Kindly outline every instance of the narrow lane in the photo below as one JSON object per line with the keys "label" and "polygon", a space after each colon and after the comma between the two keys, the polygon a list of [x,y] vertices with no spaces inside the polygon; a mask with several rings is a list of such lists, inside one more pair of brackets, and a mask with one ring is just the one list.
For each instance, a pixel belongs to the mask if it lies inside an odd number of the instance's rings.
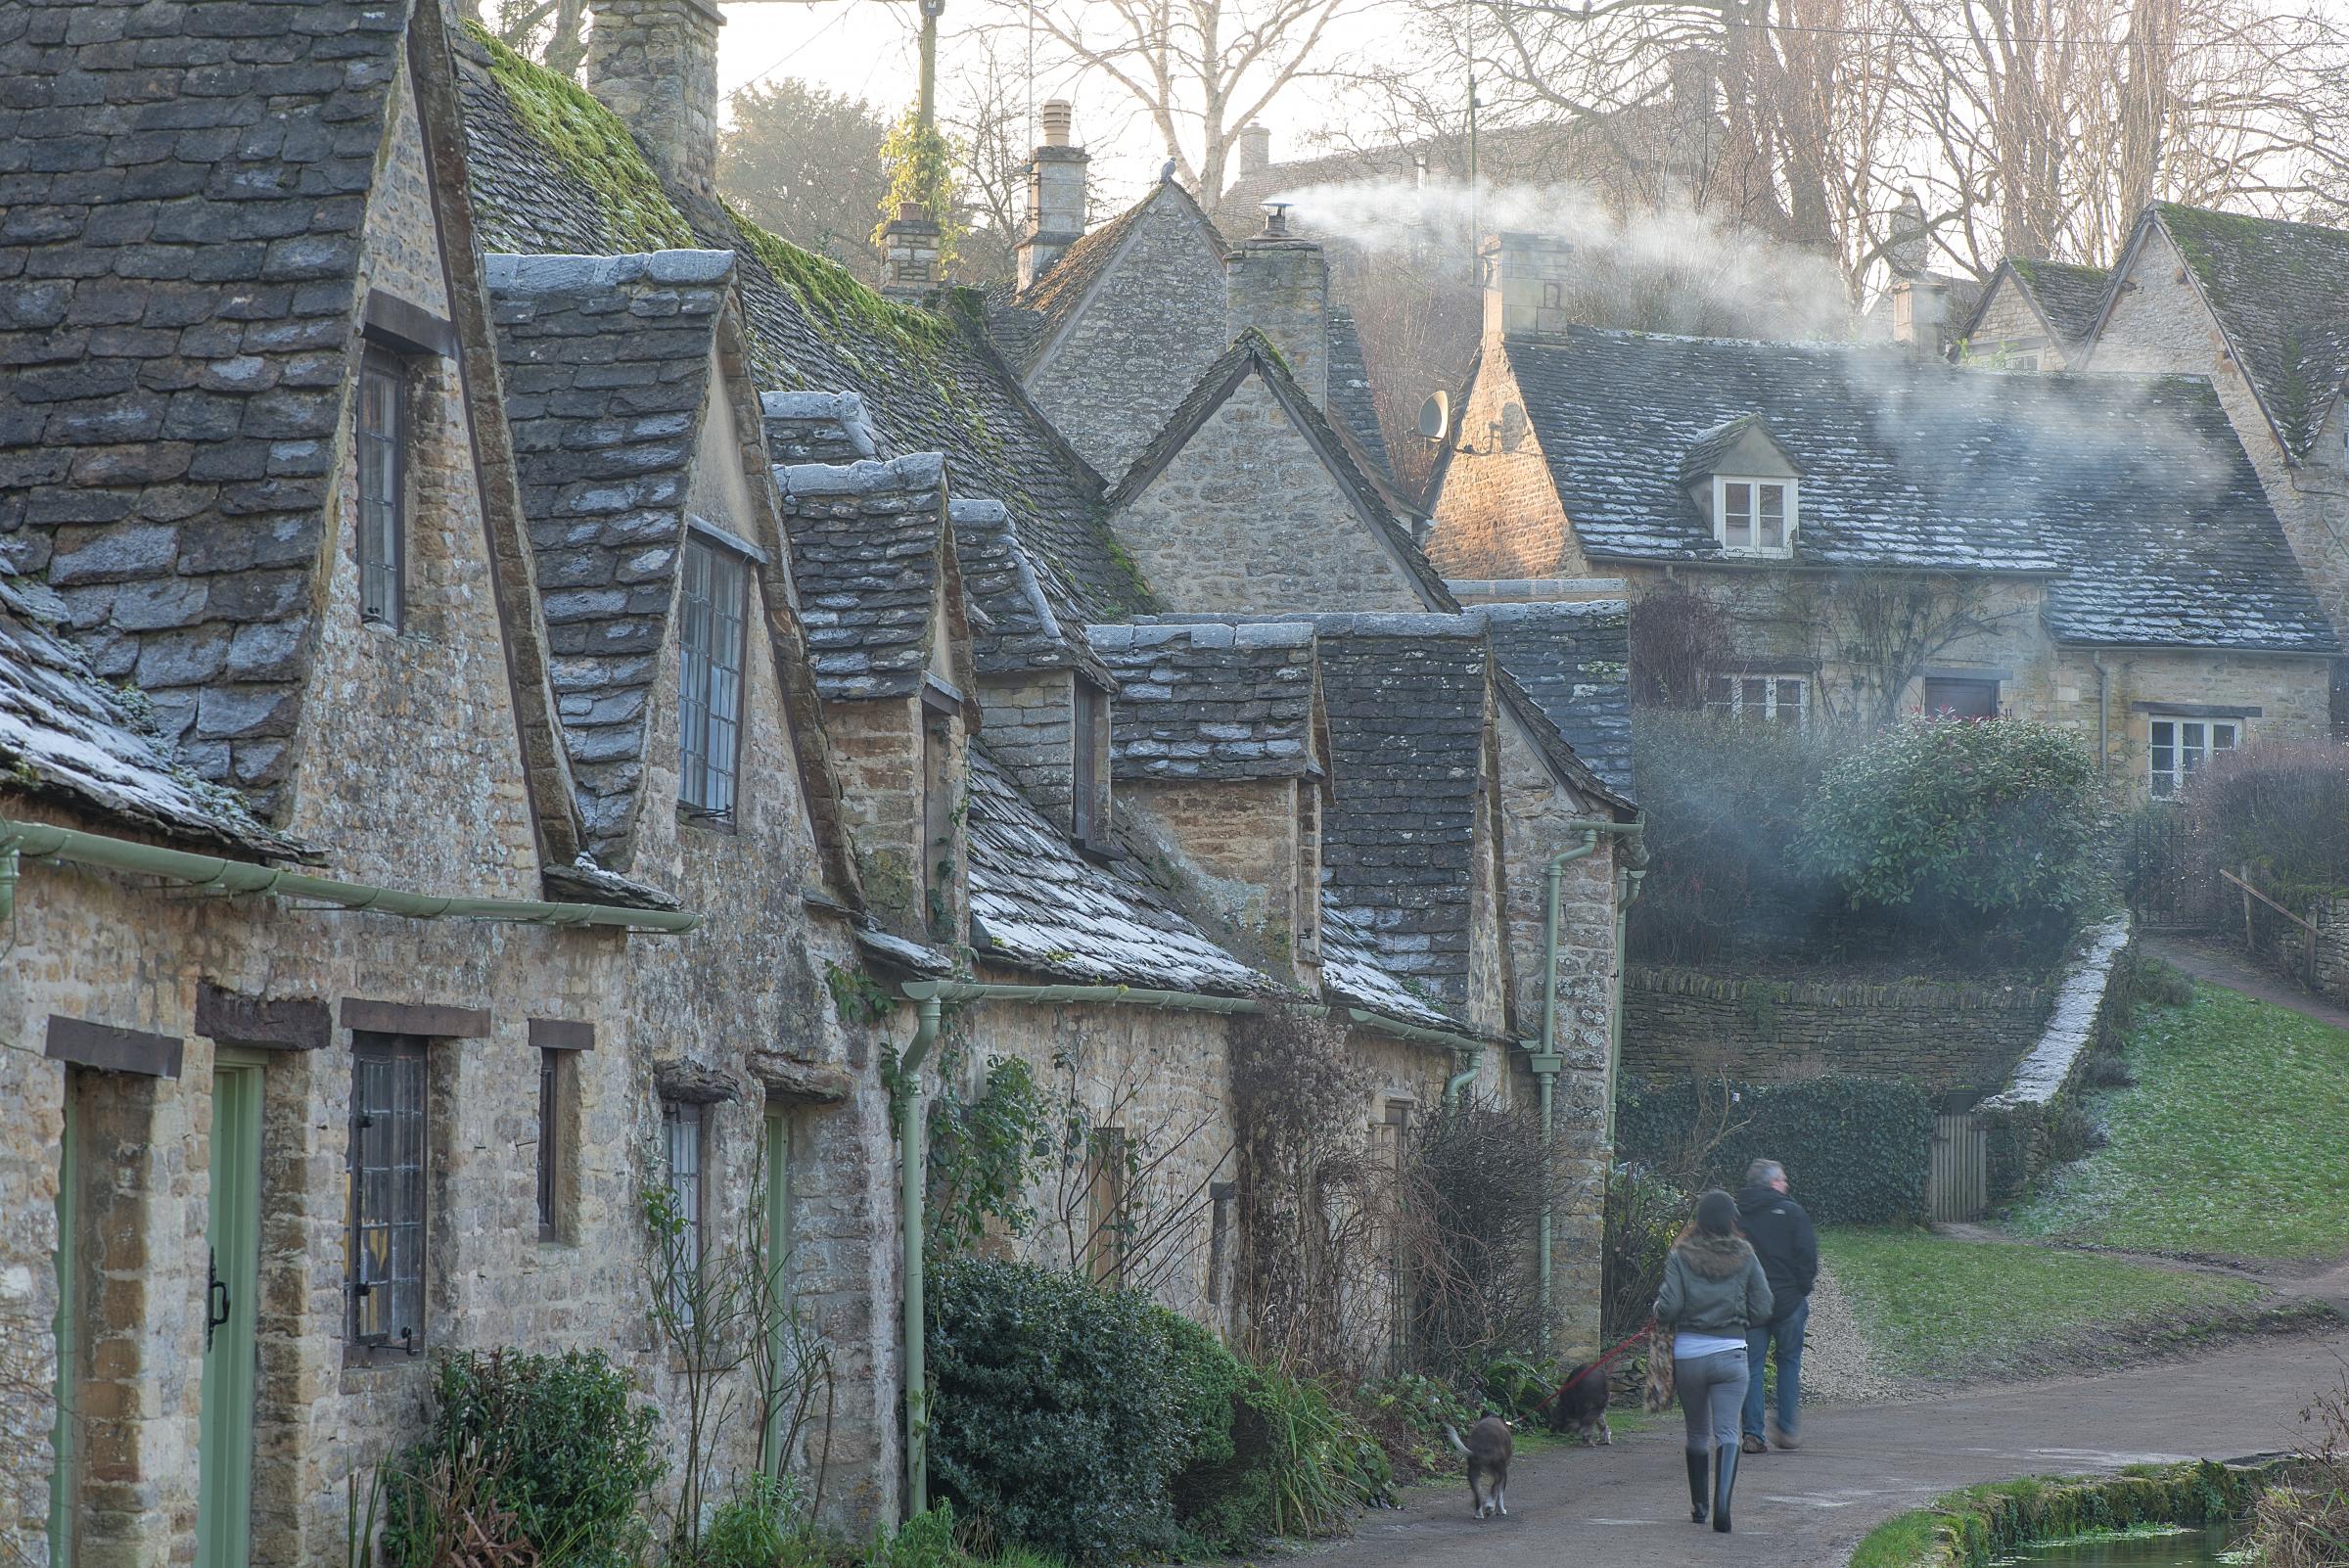
{"label": "narrow lane", "polygon": [[1882,1520],[1957,1486],[2036,1473],[2101,1473],[2140,1461],[2236,1457],[2291,1448],[2300,1431],[2298,1412],[2315,1393],[2337,1384],[2349,1362],[2349,1331],[2242,1342],[2206,1356],[2098,1376],[1988,1387],[1949,1397],[1811,1412],[1803,1450],[1745,1457],[1738,1480],[1734,1534],[1725,1538],[1689,1524],[1678,1421],[1618,1439],[1611,1449],[1551,1451],[1519,1461],[1509,1491],[1510,1517],[1479,1523],[1469,1517],[1465,1484],[1415,1490],[1401,1510],[1366,1516],[1353,1538],[1312,1551],[1316,1568],[1666,1568],[1676,1565],[1768,1565],[1772,1568],[1843,1568],[1856,1542]]}

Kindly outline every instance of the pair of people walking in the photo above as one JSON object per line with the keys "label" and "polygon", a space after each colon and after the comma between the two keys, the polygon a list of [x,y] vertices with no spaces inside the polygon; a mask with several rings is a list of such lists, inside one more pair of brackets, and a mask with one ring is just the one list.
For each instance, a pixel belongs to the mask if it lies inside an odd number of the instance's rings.
{"label": "pair of people walking", "polygon": [[1720,1188],[1706,1192],[1669,1255],[1655,1310],[1657,1323],[1673,1332],[1674,1374],[1683,1416],[1692,1521],[1727,1534],[1731,1529],[1731,1500],[1740,1453],[1766,1452],[1761,1432],[1764,1412],[1764,1359],[1773,1345],[1779,1360],[1773,1438],[1782,1450],[1799,1447],[1799,1363],[1810,1291],[1817,1273],[1816,1238],[1808,1217],[1788,1195],[1784,1170],[1774,1161],[1756,1160],[1747,1172],[1746,1185],[1736,1197]]}

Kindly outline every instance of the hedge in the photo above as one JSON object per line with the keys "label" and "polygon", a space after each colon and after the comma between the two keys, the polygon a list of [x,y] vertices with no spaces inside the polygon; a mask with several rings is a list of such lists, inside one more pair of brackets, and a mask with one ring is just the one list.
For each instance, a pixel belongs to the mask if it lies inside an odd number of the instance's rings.
{"label": "hedge", "polygon": [[[1690,1130],[1699,1123],[1699,1086],[1691,1082],[1652,1085],[1628,1081],[1617,1103],[1617,1158],[1703,1185],[1738,1188],[1748,1164],[1759,1157],[1776,1160],[1787,1168],[1792,1191],[1819,1223],[1881,1223],[1924,1215],[1933,1125],[1932,1104],[1923,1090],[1912,1084],[1849,1076],[1827,1076],[1773,1084],[1730,1084],[1729,1129],[1693,1173],[1676,1169],[1685,1158]],[[1723,1084],[1704,1084],[1707,1126],[1717,1124]]]}
{"label": "hedge", "polygon": [[2244,1518],[2280,1470],[2280,1462],[2236,1466],[2203,1460],[2163,1467],[2140,1466],[2108,1478],[2031,1478],[1965,1489],[1946,1495],[1927,1507],[1890,1520],[1863,1541],[1852,1558],[1853,1568],[1985,1568],[2031,1545],[2147,1525],[2205,1527]]}

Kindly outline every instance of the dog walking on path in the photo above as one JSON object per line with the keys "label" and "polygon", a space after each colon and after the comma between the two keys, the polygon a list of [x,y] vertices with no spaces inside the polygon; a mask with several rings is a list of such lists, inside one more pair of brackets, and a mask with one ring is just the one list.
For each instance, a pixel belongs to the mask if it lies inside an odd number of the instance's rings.
{"label": "dog walking on path", "polygon": [[1507,1422],[1497,1415],[1488,1415],[1474,1424],[1465,1439],[1450,1422],[1444,1426],[1449,1441],[1465,1458],[1474,1517],[1481,1519],[1492,1513],[1506,1517],[1505,1496],[1514,1439]]}

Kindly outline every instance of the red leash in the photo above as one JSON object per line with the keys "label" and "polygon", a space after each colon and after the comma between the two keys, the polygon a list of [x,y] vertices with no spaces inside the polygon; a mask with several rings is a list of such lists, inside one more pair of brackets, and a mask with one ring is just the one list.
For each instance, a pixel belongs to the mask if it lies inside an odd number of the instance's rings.
{"label": "red leash", "polygon": [[1535,1412],[1539,1413],[1593,1373],[1604,1369],[1657,1326],[1653,1316],[1613,1348],[1597,1360],[1584,1367],[1534,1407]]}

